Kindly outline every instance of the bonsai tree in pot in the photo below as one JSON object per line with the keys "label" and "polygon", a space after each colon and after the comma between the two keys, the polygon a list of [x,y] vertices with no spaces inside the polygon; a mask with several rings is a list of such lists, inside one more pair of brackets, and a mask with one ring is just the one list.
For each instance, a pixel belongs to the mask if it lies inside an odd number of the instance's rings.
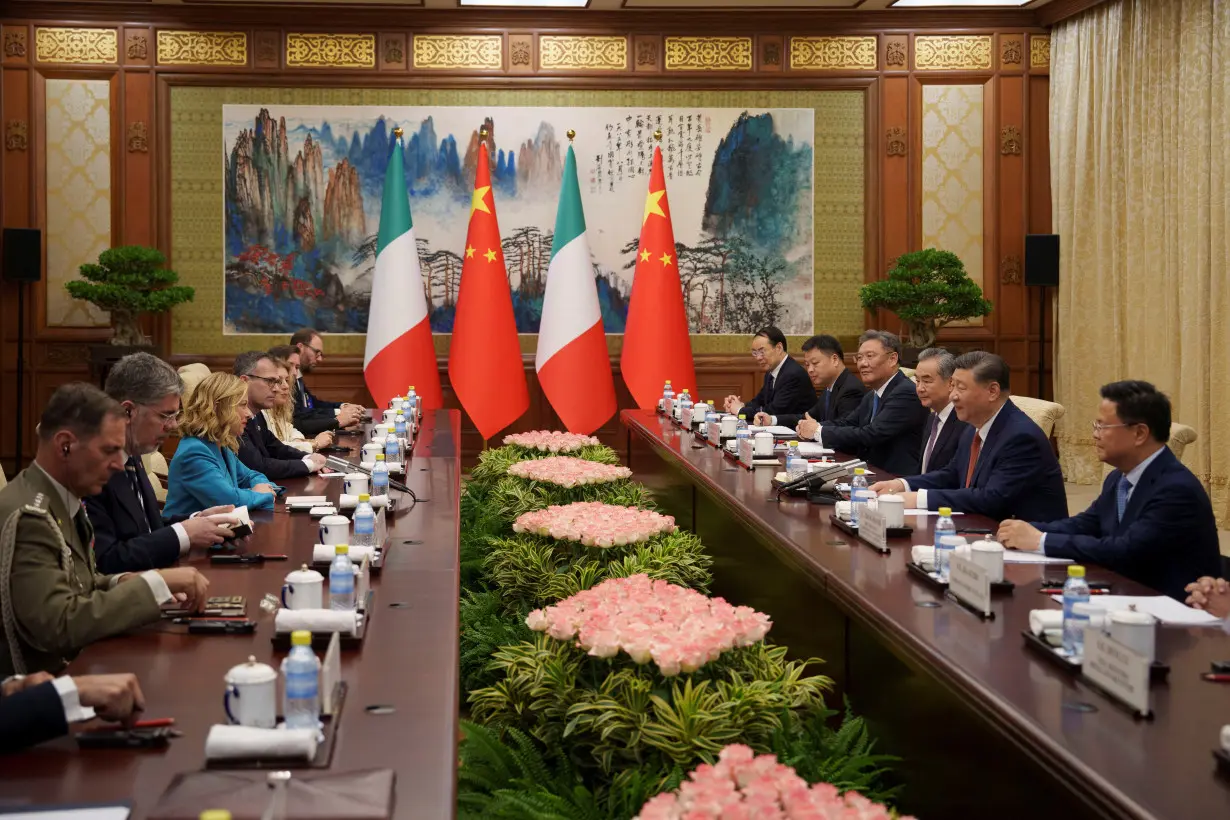
{"label": "bonsai tree in pot", "polygon": [[874,311],[880,308],[891,310],[905,323],[910,346],[920,348],[933,347],[939,329],[952,322],[988,315],[992,309],[992,303],[984,297],[978,285],[970,279],[961,260],[952,252],[931,248],[901,255],[888,273],[887,279],[867,284],[859,290],[863,309]]}
{"label": "bonsai tree in pot", "polygon": [[145,346],[150,340],[142,333],[139,323],[141,315],[162,313],[181,303],[194,300],[194,288],[176,285],[178,274],[162,267],[166,260],[164,254],[154,248],[133,245],[111,248],[101,253],[97,264],[89,263],[81,265],[79,270],[85,281],[66,282],[66,288],[72,297],[87,301],[110,313],[114,332],[110,344],[125,346]]}

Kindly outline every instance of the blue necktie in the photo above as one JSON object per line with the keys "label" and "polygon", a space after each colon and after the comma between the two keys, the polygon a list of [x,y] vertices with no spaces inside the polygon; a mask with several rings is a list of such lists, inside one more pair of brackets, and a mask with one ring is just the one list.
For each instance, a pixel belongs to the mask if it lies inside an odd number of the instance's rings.
{"label": "blue necktie", "polygon": [[824,395],[824,419],[828,421],[829,415],[829,411],[831,391],[830,389],[826,389]]}
{"label": "blue necktie", "polygon": [[879,393],[873,393],[873,402],[871,418],[873,420],[878,411],[879,401]]}
{"label": "blue necktie", "polygon": [[1125,513],[1132,484],[1125,475],[1121,476],[1117,489],[1117,509],[1118,521],[1121,523]]}

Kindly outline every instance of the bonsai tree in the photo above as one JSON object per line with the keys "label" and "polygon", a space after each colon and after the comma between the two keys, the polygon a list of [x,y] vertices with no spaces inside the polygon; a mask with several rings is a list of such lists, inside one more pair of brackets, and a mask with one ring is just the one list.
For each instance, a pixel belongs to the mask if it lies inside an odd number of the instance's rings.
{"label": "bonsai tree", "polygon": [[158,249],[135,245],[112,248],[101,253],[97,264],[88,263],[80,266],[80,274],[87,281],[73,281],[66,283],[66,288],[72,297],[90,302],[99,308],[110,312],[114,331],[111,341],[112,345],[137,346],[149,344],[149,339],[140,331],[139,320],[141,315],[167,312],[176,305],[194,299],[194,288],[175,285],[179,277],[174,271],[162,268],[166,258]]}
{"label": "bonsai tree", "polygon": [[888,273],[887,279],[867,284],[859,290],[863,308],[873,311],[882,308],[893,311],[905,324],[911,346],[922,348],[933,346],[939,329],[951,322],[984,316],[992,311],[992,303],[984,297],[978,285],[970,279],[961,260],[952,252],[931,248],[901,255]]}

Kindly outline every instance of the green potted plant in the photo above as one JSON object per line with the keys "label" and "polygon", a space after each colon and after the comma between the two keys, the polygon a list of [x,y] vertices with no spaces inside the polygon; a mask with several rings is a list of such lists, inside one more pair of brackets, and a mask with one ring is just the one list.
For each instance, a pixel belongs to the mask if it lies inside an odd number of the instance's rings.
{"label": "green potted plant", "polygon": [[931,248],[903,254],[899,257],[885,279],[864,285],[859,291],[863,308],[872,312],[883,307],[893,312],[905,323],[909,346],[919,348],[933,347],[939,329],[952,322],[985,316],[992,312],[992,303],[984,297],[981,289],[968,275],[961,260],[952,252]]}
{"label": "green potted plant", "polygon": [[85,281],[66,282],[66,289],[72,297],[87,301],[110,313],[113,327],[112,345],[131,347],[147,346],[150,340],[141,331],[139,322],[142,315],[162,313],[181,303],[194,300],[194,288],[176,285],[178,273],[162,267],[166,260],[164,254],[155,248],[133,245],[111,248],[101,253],[97,262],[80,265],[80,273]]}

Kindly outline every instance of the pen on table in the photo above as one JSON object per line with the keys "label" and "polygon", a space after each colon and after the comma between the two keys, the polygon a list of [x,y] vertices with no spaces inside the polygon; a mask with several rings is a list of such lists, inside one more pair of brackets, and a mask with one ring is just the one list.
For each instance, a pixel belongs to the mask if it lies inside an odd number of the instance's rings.
{"label": "pen on table", "polygon": [[228,616],[189,616],[179,617],[171,619],[171,624],[182,625],[186,625],[203,621],[211,622],[222,621],[245,621],[249,619],[244,615],[230,615]]}
{"label": "pen on table", "polygon": [[174,726],[175,722],[175,718],[157,718],[153,719],[141,720],[132,724],[132,728],[136,729],[145,728],[157,728]]}
{"label": "pen on table", "polygon": [[1224,683],[1230,683],[1230,673],[1215,673],[1210,672],[1206,673],[1203,673],[1201,677],[1206,681]]}
{"label": "pen on table", "polygon": [[247,554],[243,555],[213,555],[210,558],[212,564],[253,564],[262,563],[267,560],[272,561],[283,561],[288,560],[288,555],[284,554]]}
{"label": "pen on table", "polygon": [[[1038,591],[1043,594],[1063,594],[1064,590],[1060,587],[1043,587]],[[1107,588],[1089,588],[1089,594],[1094,595],[1102,595],[1109,594],[1110,590]]]}

